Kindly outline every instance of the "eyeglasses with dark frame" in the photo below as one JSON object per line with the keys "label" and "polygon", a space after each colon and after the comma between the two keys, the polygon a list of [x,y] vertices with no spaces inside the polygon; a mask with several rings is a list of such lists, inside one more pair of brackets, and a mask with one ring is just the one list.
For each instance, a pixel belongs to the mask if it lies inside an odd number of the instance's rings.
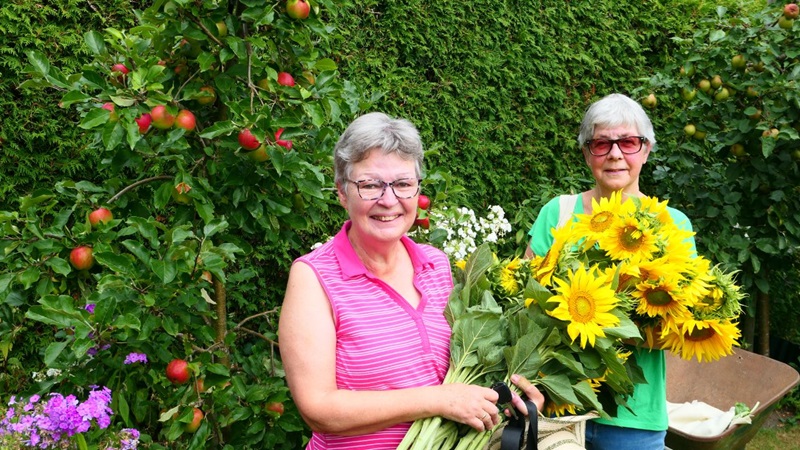
{"label": "eyeglasses with dark frame", "polygon": [[607,139],[603,138],[587,140],[584,144],[593,156],[604,156],[611,152],[610,151],[616,143],[618,147],[623,154],[636,154],[641,150],[645,142],[647,142],[647,138],[642,136],[627,136],[615,139]]}
{"label": "eyeglasses with dark frame", "polygon": [[419,193],[422,179],[410,178],[402,178],[389,183],[381,180],[371,179],[367,179],[354,181],[347,179],[345,181],[352,183],[356,186],[360,198],[367,201],[380,199],[384,195],[387,187],[391,188],[395,196],[400,199],[407,199],[412,198]]}

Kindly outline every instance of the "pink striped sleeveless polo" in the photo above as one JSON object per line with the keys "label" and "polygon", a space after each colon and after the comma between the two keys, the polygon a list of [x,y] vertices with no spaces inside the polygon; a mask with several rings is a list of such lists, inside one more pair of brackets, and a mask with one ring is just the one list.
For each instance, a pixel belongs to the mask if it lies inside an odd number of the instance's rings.
{"label": "pink striped sleeveless polo", "polygon": [[[336,377],[338,388],[357,391],[398,389],[442,384],[449,365],[449,350],[451,330],[443,314],[453,283],[449,260],[443,252],[431,246],[417,244],[405,236],[401,239],[411,258],[414,269],[414,283],[421,296],[419,307],[415,309],[393,289],[371,274],[357,256],[346,234],[350,224],[349,220],[332,240],[310,253],[297,259],[312,267],[326,292],[333,310],[336,333]],[[307,447],[308,450],[329,449],[396,449],[411,424],[402,423],[372,434],[356,436],[344,436],[314,433]]]}

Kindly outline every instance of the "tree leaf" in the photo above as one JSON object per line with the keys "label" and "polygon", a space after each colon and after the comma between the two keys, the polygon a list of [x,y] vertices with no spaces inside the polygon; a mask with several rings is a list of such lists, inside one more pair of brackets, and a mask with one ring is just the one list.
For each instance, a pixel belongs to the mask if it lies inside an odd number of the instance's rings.
{"label": "tree leaf", "polygon": [[96,31],[92,30],[84,34],[84,41],[89,49],[96,55],[102,55],[106,53],[105,41],[102,34]]}
{"label": "tree leaf", "polygon": [[42,76],[47,76],[50,71],[50,65],[48,60],[45,55],[40,52],[33,50],[25,52],[29,61],[37,73]]}

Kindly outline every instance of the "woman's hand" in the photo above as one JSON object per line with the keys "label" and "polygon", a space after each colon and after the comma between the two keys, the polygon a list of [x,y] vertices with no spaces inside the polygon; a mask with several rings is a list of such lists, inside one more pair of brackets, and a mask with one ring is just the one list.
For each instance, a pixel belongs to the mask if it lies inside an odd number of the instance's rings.
{"label": "woman's hand", "polygon": [[496,404],[499,396],[494,390],[476,385],[456,383],[452,384],[445,384],[440,386],[443,390],[444,408],[442,416],[447,419],[465,424],[479,431],[490,430],[500,422],[499,410]]}
{"label": "woman's hand", "polygon": [[[545,402],[544,395],[538,390],[539,389],[523,376],[518,374],[513,374],[510,379],[513,384],[517,386],[528,399],[536,405],[538,411],[542,411]],[[519,395],[512,391],[512,404],[526,416],[530,415],[528,409],[523,399]],[[506,414],[510,414],[508,411]]]}

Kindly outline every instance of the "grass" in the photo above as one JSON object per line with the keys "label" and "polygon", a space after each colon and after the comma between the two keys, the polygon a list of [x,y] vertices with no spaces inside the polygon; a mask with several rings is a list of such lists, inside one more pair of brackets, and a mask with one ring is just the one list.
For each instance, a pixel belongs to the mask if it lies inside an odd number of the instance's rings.
{"label": "grass", "polygon": [[771,418],[766,420],[764,425],[747,445],[747,449],[758,450],[800,450],[800,425],[793,421],[793,414],[786,410],[782,410],[778,409]]}

